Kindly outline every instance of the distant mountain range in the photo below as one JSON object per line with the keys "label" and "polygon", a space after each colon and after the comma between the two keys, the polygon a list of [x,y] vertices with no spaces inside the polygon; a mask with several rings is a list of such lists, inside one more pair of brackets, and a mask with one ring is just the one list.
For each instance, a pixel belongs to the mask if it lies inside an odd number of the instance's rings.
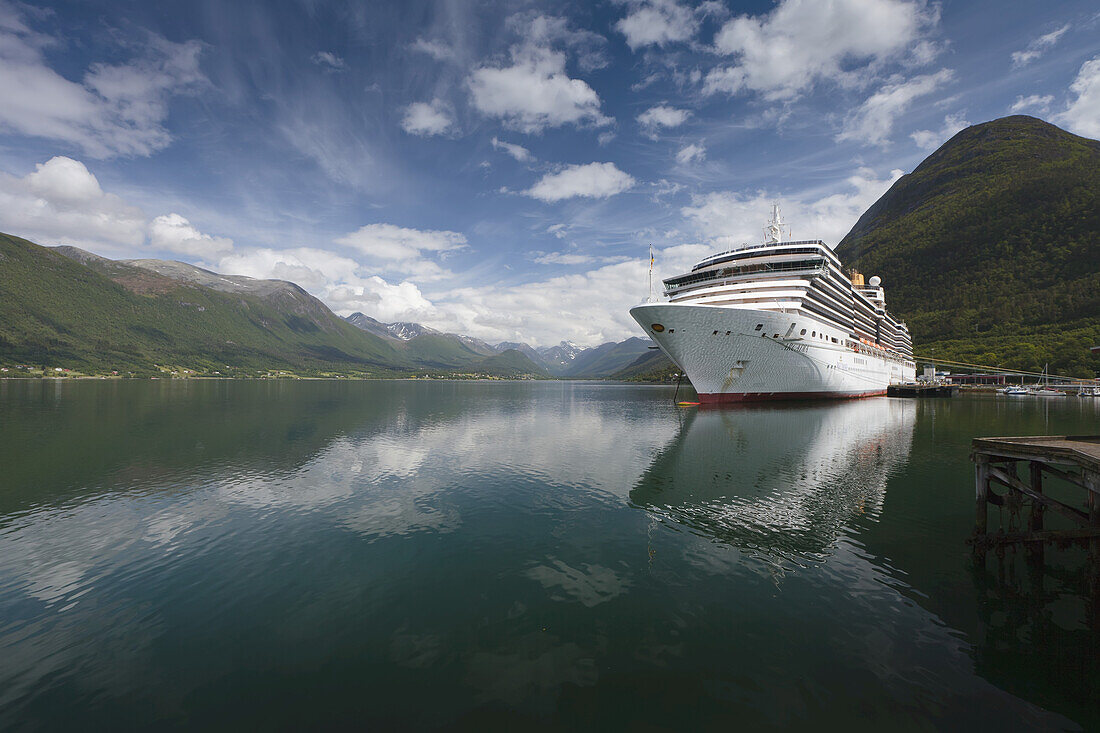
{"label": "distant mountain range", "polygon": [[[397,376],[422,373],[516,377],[579,376],[605,378],[632,359],[640,338],[587,350],[565,343],[539,351],[523,343],[490,345],[470,336],[447,334],[414,322],[383,323],[358,312],[344,320],[300,287],[290,282],[224,275],[180,262],[157,260],[111,260],[74,247],[43,247],[17,237],[0,234],[0,364],[63,367],[86,373],[114,372],[153,375],[164,369],[230,376],[253,376],[277,369],[303,375]],[[581,369],[575,367],[606,351],[620,355]]]}
{"label": "distant mountain range", "polygon": [[608,378],[633,363],[653,345],[651,341],[635,337],[619,343],[609,342],[597,347],[582,347],[567,341],[561,341],[557,346],[537,348],[523,342],[503,342],[493,345],[472,337],[450,333],[443,333],[422,324],[406,322],[384,323],[358,312],[345,318],[348,322],[370,333],[392,340],[406,342],[406,347],[427,363],[445,364],[458,367],[475,354],[483,357],[513,351],[520,353],[545,375],[570,378]]}

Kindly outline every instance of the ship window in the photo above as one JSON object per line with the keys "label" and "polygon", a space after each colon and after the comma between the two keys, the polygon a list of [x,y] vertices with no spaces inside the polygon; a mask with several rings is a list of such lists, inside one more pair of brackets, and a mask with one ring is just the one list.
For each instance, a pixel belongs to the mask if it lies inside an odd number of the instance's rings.
{"label": "ship window", "polygon": [[800,334],[802,336],[806,335],[807,331],[807,329],[801,329]]}
{"label": "ship window", "polygon": [[669,329],[668,332],[670,334],[674,333],[674,330],[676,329]]}
{"label": "ship window", "polygon": [[832,343],[838,343],[838,339],[834,337],[831,339]]}
{"label": "ship window", "polygon": [[714,330],[712,335],[716,335],[718,334],[718,330]]}
{"label": "ship window", "polygon": [[725,334],[727,336],[729,336],[731,333],[731,331],[726,331]]}
{"label": "ship window", "polygon": [[756,331],[760,331],[762,329],[763,325],[764,324],[757,324],[754,330]]}
{"label": "ship window", "polygon": [[811,334],[812,337],[816,338],[817,335],[815,330]]}
{"label": "ship window", "polygon": [[779,338],[779,334],[777,333],[775,333],[773,337],[777,339]]}

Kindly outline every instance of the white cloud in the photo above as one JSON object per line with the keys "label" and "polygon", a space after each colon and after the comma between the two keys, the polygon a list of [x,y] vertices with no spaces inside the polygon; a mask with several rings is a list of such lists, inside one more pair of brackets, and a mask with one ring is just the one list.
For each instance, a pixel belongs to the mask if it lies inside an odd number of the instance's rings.
{"label": "white cloud", "polygon": [[910,136],[919,147],[925,150],[934,150],[957,133],[972,124],[959,114],[945,116],[943,126],[939,131],[925,130],[914,131]]}
{"label": "white cloud", "polygon": [[325,250],[310,248],[298,248],[279,250],[261,248],[222,257],[213,267],[219,272],[265,279],[279,279],[294,282],[321,299],[333,310],[345,314],[360,311],[384,321],[421,319],[432,314],[435,308],[423,295],[417,286],[411,282],[389,283],[380,277],[371,274],[357,261]]}
{"label": "white cloud", "polygon": [[1070,29],[1070,25],[1066,24],[1060,28],[1032,40],[1023,51],[1018,51],[1011,54],[1012,63],[1013,67],[1022,67],[1039,57],[1048,49],[1057,43],[1064,34]]}
{"label": "white cloud", "polygon": [[778,197],[764,191],[749,195],[732,192],[715,192],[693,198],[692,205],[682,208],[681,213],[692,222],[698,234],[708,240],[715,247],[725,248],[763,241],[763,228],[773,201],[778,200],[795,239],[820,239],[833,247],[848,232],[858,219],[903,173],[894,169],[887,179],[878,179],[870,169],[860,169],[847,179],[849,192],[832,194],[816,199],[811,196],[793,197]]}
{"label": "white cloud", "polygon": [[594,163],[582,165],[571,165],[558,172],[547,174],[524,193],[533,198],[548,202],[554,202],[576,197],[607,198],[627,190],[634,186],[636,182],[634,178],[619,169],[612,163]]}
{"label": "white cloud", "polygon": [[454,231],[420,230],[382,223],[368,225],[335,240],[336,243],[357,250],[385,267],[387,272],[396,273],[426,281],[448,277],[452,274],[437,263],[434,258],[467,246],[467,238],[462,234]]}
{"label": "white cloud", "polygon": [[95,176],[80,162],[66,157],[58,156],[36,166],[35,171],[22,178],[0,173],[0,230],[26,238],[41,244],[67,244],[116,253],[129,252],[143,244],[145,236],[145,217],[142,211],[115,195],[104,192]]}
{"label": "white cloud", "polygon": [[509,17],[507,24],[526,44],[546,48],[557,46],[566,48],[577,60],[578,64],[582,70],[589,71],[607,66],[609,62],[604,52],[608,41],[602,36],[589,30],[572,28],[567,18],[544,15],[528,12],[522,12]]}
{"label": "white cloud", "polygon": [[1033,110],[1039,113],[1044,113],[1048,111],[1050,105],[1054,99],[1053,95],[1030,95],[1025,97],[1021,95],[1017,97],[1010,109],[1011,112],[1016,113],[1026,110]]}
{"label": "white cloud", "polygon": [[519,145],[506,142],[494,137],[491,140],[491,144],[494,149],[503,151],[519,162],[529,162],[534,159],[529,150]]}
{"label": "white cloud", "polygon": [[318,51],[311,59],[312,62],[328,71],[341,71],[346,69],[346,63],[342,58],[332,52],[324,51]]}
{"label": "white cloud", "polygon": [[698,28],[698,22],[692,10],[673,0],[630,0],[628,14],[615,24],[615,28],[625,36],[628,45],[633,50],[652,45],[664,46],[670,43],[688,41],[693,37]]}
{"label": "white cloud", "polygon": [[692,114],[688,111],[675,108],[665,105],[657,105],[638,115],[637,120],[651,137],[655,137],[658,130],[662,128],[673,128],[682,125]]}
{"label": "white cloud", "polygon": [[440,41],[436,40],[422,38],[418,38],[410,47],[414,50],[428,55],[438,61],[447,61],[454,60],[457,56],[455,50],[450,46]]}
{"label": "white cloud", "polygon": [[702,162],[706,157],[706,150],[704,146],[700,144],[693,143],[681,148],[676,154],[676,159],[679,164],[686,165],[693,162]]}
{"label": "white cloud", "polygon": [[894,123],[898,116],[905,112],[917,98],[930,94],[955,77],[951,69],[943,69],[933,74],[921,75],[908,80],[888,83],[866,100],[849,118],[845,123],[844,128],[835,138],[839,141],[849,140],[866,143],[882,145],[886,143],[893,129]]}
{"label": "white cloud", "polygon": [[41,50],[55,41],[31,31],[17,17],[10,17],[0,29],[0,129],[22,135],[59,141],[80,147],[88,155],[95,158],[107,158],[118,155],[146,156],[167,146],[173,138],[162,125],[168,115],[168,101],[173,96],[193,89],[204,81],[199,66],[200,45],[196,42],[172,43],[158,36],[150,35],[139,57],[122,65],[96,64],[88,69],[81,82],[71,81],[49,67]]}
{"label": "white cloud", "polygon": [[405,110],[405,115],[400,125],[407,133],[420,136],[430,136],[443,134],[449,130],[453,123],[444,103],[438,98],[429,103],[417,102],[409,105]]}
{"label": "white cloud", "polygon": [[1055,120],[1077,134],[1094,138],[1100,138],[1100,56],[1096,56],[1083,64],[1069,90],[1077,96],[1067,107],[1065,111],[1056,116]]}
{"label": "white cloud", "polygon": [[523,46],[512,50],[512,65],[503,67],[486,66],[474,70],[468,81],[473,106],[487,116],[501,119],[507,127],[527,133],[538,133],[549,127],[588,123],[601,126],[611,122],[600,111],[600,99],[596,92],[583,80],[570,78],[565,69],[566,54],[545,47]]}
{"label": "white cloud", "polygon": [[152,249],[182,254],[194,258],[212,258],[233,249],[232,239],[211,236],[200,232],[184,217],[175,213],[155,217],[149,227],[149,244]]}
{"label": "white cloud", "polygon": [[793,99],[819,81],[826,80],[846,86],[859,86],[867,81],[868,70],[891,59],[909,57],[913,60],[926,63],[930,58],[931,45],[921,42],[921,36],[939,21],[936,7],[919,0],[782,0],[771,12],[762,16],[739,16],[728,21],[714,38],[717,53],[739,57],[734,65],[712,69],[705,78],[704,93],[735,93],[745,90],[756,92],[771,100]]}

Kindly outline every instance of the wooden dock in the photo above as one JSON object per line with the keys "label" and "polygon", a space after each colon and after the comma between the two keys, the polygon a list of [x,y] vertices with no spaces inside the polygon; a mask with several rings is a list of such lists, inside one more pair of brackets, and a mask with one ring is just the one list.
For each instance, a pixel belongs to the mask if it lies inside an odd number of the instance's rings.
{"label": "wooden dock", "polygon": [[897,397],[953,397],[958,393],[959,389],[958,385],[938,384],[895,384],[887,386],[887,395]]}
{"label": "wooden dock", "polygon": [[[975,465],[976,516],[974,534],[970,540],[974,550],[975,562],[984,569],[987,551],[994,550],[1003,559],[1005,547],[1025,546],[1034,565],[1042,566],[1044,549],[1049,544],[1065,547],[1072,544],[1081,544],[1088,548],[1087,592],[1091,600],[1093,629],[1100,630],[1100,436],[1032,436],[1025,437],[974,438],[972,442],[971,458]],[[1056,478],[1084,492],[1076,506],[1057,500],[1044,491],[1044,477]],[[1003,524],[995,533],[988,530],[989,504],[1000,508],[1008,511],[1008,531]],[[1049,529],[1044,526],[1044,513],[1051,511],[1068,520],[1069,528]],[[1021,464],[1026,467],[1022,478],[1017,469]],[[994,492],[994,484],[1004,489],[1003,493]]]}

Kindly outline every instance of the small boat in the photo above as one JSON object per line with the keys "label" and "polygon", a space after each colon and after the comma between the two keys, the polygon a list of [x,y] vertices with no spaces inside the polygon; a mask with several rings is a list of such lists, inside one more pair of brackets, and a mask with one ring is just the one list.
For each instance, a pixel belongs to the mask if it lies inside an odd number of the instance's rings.
{"label": "small boat", "polygon": [[1018,396],[1030,394],[1030,391],[1026,388],[1022,386],[1011,386],[999,391],[1008,396]]}
{"label": "small boat", "polygon": [[1028,390],[1027,389],[1027,394],[1038,396],[1061,397],[1066,397],[1066,392],[1059,390],[1044,387]]}

